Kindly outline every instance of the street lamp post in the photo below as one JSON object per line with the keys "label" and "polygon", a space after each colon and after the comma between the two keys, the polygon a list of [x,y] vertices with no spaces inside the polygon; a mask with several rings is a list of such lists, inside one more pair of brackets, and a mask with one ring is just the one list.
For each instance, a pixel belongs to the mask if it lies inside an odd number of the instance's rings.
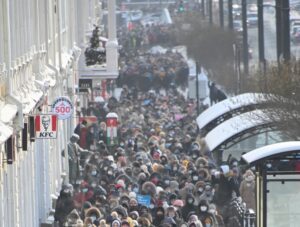
{"label": "street lamp post", "polygon": [[233,30],[231,29],[233,29],[233,9],[232,4],[233,6],[233,0],[228,0],[228,25],[229,29]]}
{"label": "street lamp post", "polygon": [[263,0],[257,0],[258,12],[258,38],[259,58],[260,63],[263,63],[263,65],[265,61],[264,44],[264,18],[263,11],[264,13],[263,4]]}
{"label": "street lamp post", "polygon": [[242,0],[242,18],[243,36],[243,64],[245,76],[249,74],[249,57],[248,36],[247,19],[247,0]]}
{"label": "street lamp post", "polygon": [[285,0],[282,0],[282,27],[283,43],[283,58],[285,62],[291,61],[290,60],[291,55],[290,50],[290,14],[289,1]]}
{"label": "street lamp post", "polygon": [[223,28],[224,28],[224,4],[223,0],[219,0],[219,13],[220,27]]}
{"label": "street lamp post", "polygon": [[277,60],[279,64],[282,52],[282,38],[281,33],[282,29],[281,16],[281,11],[282,5],[281,7],[282,1],[280,0],[276,0],[276,6],[275,4],[276,14],[276,34],[277,52]]}
{"label": "street lamp post", "polygon": [[205,0],[201,0],[201,4],[202,14],[203,19],[205,19]]}
{"label": "street lamp post", "polygon": [[209,22],[211,26],[213,23],[213,11],[212,0],[208,0],[209,8]]}

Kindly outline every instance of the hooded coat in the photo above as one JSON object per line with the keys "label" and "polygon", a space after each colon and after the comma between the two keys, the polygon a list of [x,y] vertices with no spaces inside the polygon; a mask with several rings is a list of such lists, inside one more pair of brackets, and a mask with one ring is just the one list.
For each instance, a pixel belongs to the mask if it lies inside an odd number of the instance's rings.
{"label": "hooded coat", "polygon": [[54,215],[55,221],[58,221],[61,227],[66,220],[67,215],[75,208],[74,202],[72,197],[70,193],[65,193],[63,189],[62,189],[56,203],[55,213]]}
{"label": "hooded coat", "polygon": [[[182,217],[185,222],[187,222],[189,217],[190,212],[195,211],[196,207],[194,205],[195,199],[193,195],[191,194],[187,194],[185,202],[185,206],[182,209]],[[193,200],[190,202],[189,204],[189,200]]]}
{"label": "hooded coat", "polygon": [[252,171],[250,170],[248,170],[244,175],[244,179],[241,183],[240,188],[240,193],[243,200],[246,204],[247,209],[253,209],[254,211],[256,210],[255,195],[255,188],[256,190],[255,181],[255,177]]}

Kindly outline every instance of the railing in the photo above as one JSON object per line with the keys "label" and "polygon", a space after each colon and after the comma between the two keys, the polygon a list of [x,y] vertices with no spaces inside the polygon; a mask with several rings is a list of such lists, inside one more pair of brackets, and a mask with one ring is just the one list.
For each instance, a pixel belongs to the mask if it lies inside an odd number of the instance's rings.
{"label": "railing", "polygon": [[229,208],[229,221],[228,225],[230,226],[241,227],[256,227],[256,215],[253,209],[246,209],[246,205],[247,204],[243,203],[237,199],[233,199],[230,203]]}
{"label": "railing", "polygon": [[243,216],[243,227],[255,227],[256,225],[256,215],[254,211],[255,210],[250,209],[246,211]]}

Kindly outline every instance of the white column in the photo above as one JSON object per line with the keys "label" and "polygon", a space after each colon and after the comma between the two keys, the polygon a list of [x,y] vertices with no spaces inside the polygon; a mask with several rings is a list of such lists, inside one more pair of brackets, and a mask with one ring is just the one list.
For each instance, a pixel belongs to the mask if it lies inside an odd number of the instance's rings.
{"label": "white column", "polygon": [[108,41],[106,45],[106,55],[107,67],[107,71],[113,73],[117,73],[118,71],[118,43],[116,35],[116,1],[114,0],[109,0],[108,3]]}

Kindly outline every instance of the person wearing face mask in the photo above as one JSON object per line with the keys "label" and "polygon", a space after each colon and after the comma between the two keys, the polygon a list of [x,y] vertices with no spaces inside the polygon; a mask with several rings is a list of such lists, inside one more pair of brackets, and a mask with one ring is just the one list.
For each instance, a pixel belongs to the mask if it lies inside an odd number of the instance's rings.
{"label": "person wearing face mask", "polygon": [[95,207],[90,207],[92,208],[89,208],[86,212],[85,218],[89,218],[91,220],[92,224],[96,223],[96,221],[100,221],[99,220],[102,216],[102,215],[99,209]]}
{"label": "person wearing face mask", "polygon": [[155,214],[153,222],[154,226],[160,226],[162,223],[165,217],[165,212],[163,207],[159,207],[155,210]]}
{"label": "person wearing face mask", "polygon": [[240,189],[240,193],[243,200],[246,204],[247,209],[253,209],[254,211],[256,210],[255,195],[255,188],[256,190],[255,183],[255,177],[254,173],[250,170],[247,170],[243,176],[243,181],[241,182]]}
{"label": "person wearing face mask", "polygon": [[217,210],[216,209],[216,205],[212,203],[210,204],[209,205],[209,211],[208,211],[212,216],[214,220],[215,225],[216,224],[215,226],[220,227],[225,227],[224,221],[222,216],[218,214]]}
{"label": "person wearing face mask", "polygon": [[209,210],[209,205],[207,201],[205,200],[201,200],[198,206],[198,215],[199,219],[202,223],[204,227],[214,227],[215,225],[214,226],[212,215],[208,212]]}
{"label": "person wearing face mask", "polygon": [[213,195],[214,197],[213,190],[213,189],[211,185],[210,184],[206,184],[204,188],[204,190],[200,197],[199,196],[199,200],[206,200],[209,204],[213,199]]}
{"label": "person wearing face mask", "polygon": [[75,205],[73,199],[73,186],[70,184],[67,184],[63,185],[56,203],[55,211],[54,216],[55,221],[58,222],[59,226],[59,227],[63,226],[63,224],[66,220],[67,215],[75,208]]}
{"label": "person wearing face mask", "polygon": [[90,186],[86,181],[82,181],[81,185],[80,186],[80,191],[74,195],[75,206],[79,208],[81,207],[83,203],[93,198],[94,193]]}
{"label": "person wearing face mask", "polygon": [[196,171],[194,171],[193,173],[192,171],[191,177],[192,183],[195,184],[199,179],[199,177]]}
{"label": "person wearing face mask", "polygon": [[177,209],[173,206],[169,206],[167,209],[166,213],[166,217],[169,217],[175,220],[176,224],[176,226],[182,226],[180,225],[184,222],[183,220],[180,216],[180,213],[175,210]]}
{"label": "person wearing face mask", "polygon": [[188,220],[188,215],[190,212],[195,211],[196,207],[194,205],[194,200],[195,202],[194,196],[190,193],[188,194],[187,194],[184,207],[182,209],[182,217],[185,222],[189,221]]}

